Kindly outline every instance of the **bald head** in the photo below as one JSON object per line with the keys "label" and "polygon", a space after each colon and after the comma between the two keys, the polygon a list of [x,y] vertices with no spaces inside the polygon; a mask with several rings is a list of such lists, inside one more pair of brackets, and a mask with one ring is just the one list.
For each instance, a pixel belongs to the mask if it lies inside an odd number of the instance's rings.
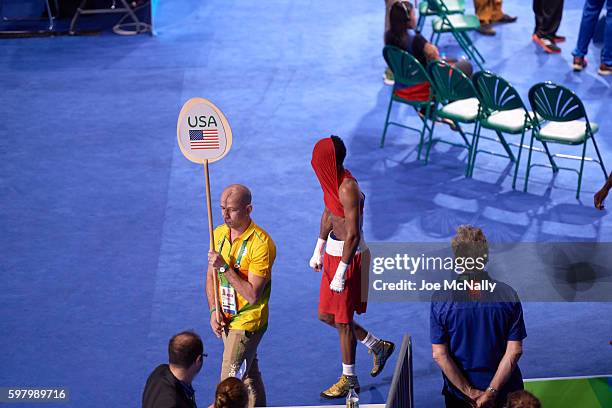
{"label": "bald head", "polygon": [[246,229],[251,222],[250,215],[252,208],[251,202],[252,198],[250,190],[246,186],[239,184],[233,184],[225,188],[221,196],[221,207],[224,221],[229,227],[238,231]]}
{"label": "bald head", "polygon": [[240,205],[245,206],[251,204],[252,196],[250,190],[246,186],[239,184],[232,184],[224,189],[221,196],[221,201],[222,203],[227,200],[230,199]]}

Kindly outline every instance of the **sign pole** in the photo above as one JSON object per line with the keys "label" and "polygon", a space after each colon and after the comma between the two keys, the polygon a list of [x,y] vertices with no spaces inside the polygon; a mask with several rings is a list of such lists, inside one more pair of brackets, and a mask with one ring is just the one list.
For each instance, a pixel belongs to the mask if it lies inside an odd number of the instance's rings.
{"label": "sign pole", "polygon": [[[206,159],[203,164],[204,168],[205,181],[206,199],[208,220],[209,242],[209,247],[211,251],[215,251],[214,235],[213,230],[213,224],[211,202],[210,182],[209,173],[208,160]],[[214,300],[216,312],[215,313],[218,324],[221,322],[221,317],[219,307],[218,280],[217,274],[213,271]]]}

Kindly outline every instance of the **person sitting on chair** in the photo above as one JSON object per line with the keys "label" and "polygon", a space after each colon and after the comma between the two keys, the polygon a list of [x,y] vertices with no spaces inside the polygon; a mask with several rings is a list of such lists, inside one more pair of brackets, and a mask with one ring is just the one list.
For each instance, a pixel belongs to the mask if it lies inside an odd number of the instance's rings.
{"label": "person sitting on chair", "polygon": [[[385,45],[399,48],[409,53],[426,68],[429,62],[439,60],[440,56],[438,48],[433,44],[428,41],[419,33],[412,31],[416,26],[416,18],[413,5],[407,1],[398,1],[391,6],[389,22],[389,29],[385,34]],[[396,82],[393,91],[395,95],[403,99],[420,102],[420,101],[428,101],[430,93],[430,84],[427,82],[409,86],[403,86]],[[462,59],[452,64],[458,69],[465,73],[468,77],[472,76],[473,69],[471,64],[468,60]],[[452,130],[458,130],[457,124],[448,119],[441,119],[440,121],[449,125]],[[416,111],[422,119],[425,116],[426,108],[424,107]]]}

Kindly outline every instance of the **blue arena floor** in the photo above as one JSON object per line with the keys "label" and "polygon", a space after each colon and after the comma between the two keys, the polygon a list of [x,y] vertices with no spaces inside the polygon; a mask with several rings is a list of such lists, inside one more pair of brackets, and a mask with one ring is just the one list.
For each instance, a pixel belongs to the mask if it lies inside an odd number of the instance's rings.
{"label": "blue arena floor", "polygon": [[[156,23],[158,36],[123,37],[112,35],[0,40],[0,188],[3,196],[0,212],[2,275],[0,286],[0,386],[68,386],[73,407],[138,407],[145,378],[156,365],[165,361],[168,337],[186,328],[200,332],[210,356],[195,384],[199,406],[209,405],[218,378],[222,346],[209,329],[203,279],[208,242],[202,168],[187,161],[176,146],[176,119],[183,102],[196,95],[211,99],[224,111],[234,130],[234,148],[227,158],[211,167],[213,195],[216,201],[224,185],[239,182],[252,188],[254,199],[254,218],[277,242],[278,256],[274,269],[269,329],[259,349],[269,405],[320,405],[318,394],[338,378],[341,370],[337,334],[315,319],[320,276],[308,269],[322,208],[322,194],[309,163],[314,141],[330,134],[342,135],[348,147],[347,163],[367,196],[364,229],[368,241],[448,242],[459,224],[471,223],[482,227],[491,242],[612,241],[612,215],[592,209],[592,195],[604,183],[600,168],[587,162],[581,200],[574,199],[575,174],[563,172],[554,179],[549,169],[535,169],[528,193],[512,190],[508,160],[479,155],[473,180],[464,179],[465,150],[436,145],[429,166],[416,161],[416,136],[392,127],[384,149],[378,149],[390,88],[382,85],[383,2],[278,1],[240,2],[183,0],[160,2]],[[596,74],[601,44],[590,47],[588,70],[577,75],[571,71],[571,52],[576,40],[582,1],[567,0],[560,34],[568,36],[561,55],[546,55],[531,42],[533,19],[530,2],[506,2],[505,11],[520,18],[516,24],[498,27],[497,37],[474,37],[487,62],[486,67],[511,80],[525,99],[530,85],[548,79],[568,86],[582,98],[592,121],[599,123],[598,143],[611,171],[612,81]],[[528,336],[520,366],[526,378],[611,374],[612,303],[524,303]],[[441,407],[441,374],[430,356],[428,303],[372,303],[359,321],[373,333],[399,343],[404,333],[413,334],[416,402],[419,407]],[[362,384],[361,402],[382,403],[386,398],[395,358],[379,378],[368,377],[371,362],[363,347],[358,348],[357,368]],[[396,118],[417,124],[415,113],[398,108]],[[457,50],[448,36],[440,44],[449,55]],[[440,125],[436,135],[451,139],[458,136]]]}

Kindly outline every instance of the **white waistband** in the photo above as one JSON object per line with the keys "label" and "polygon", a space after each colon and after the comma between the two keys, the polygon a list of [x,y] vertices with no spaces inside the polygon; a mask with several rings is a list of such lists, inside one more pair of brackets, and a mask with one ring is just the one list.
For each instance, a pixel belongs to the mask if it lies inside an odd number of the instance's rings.
{"label": "white waistband", "polygon": [[[330,232],[326,244],[325,252],[331,256],[342,257],[344,241],[338,240],[333,238]],[[358,247],[356,253],[363,252],[369,249],[363,237],[363,234],[361,234],[361,239]]]}

